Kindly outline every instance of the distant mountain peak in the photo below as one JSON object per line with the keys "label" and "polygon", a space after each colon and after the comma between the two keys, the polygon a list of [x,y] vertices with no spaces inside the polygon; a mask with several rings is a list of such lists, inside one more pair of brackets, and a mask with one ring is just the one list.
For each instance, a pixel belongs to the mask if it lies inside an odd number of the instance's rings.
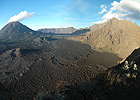
{"label": "distant mountain peak", "polygon": [[26,27],[26,28],[30,29],[30,28],[18,21],[14,21],[16,22],[10,22],[9,24],[13,25],[14,26],[22,27]]}
{"label": "distant mountain peak", "polygon": [[10,22],[7,24],[14,23],[21,23],[18,21],[12,21],[14,22]]}
{"label": "distant mountain peak", "polygon": [[5,25],[5,26],[8,25],[16,26],[17,25],[24,25],[18,21],[14,21],[16,22],[10,22]]}
{"label": "distant mountain peak", "polygon": [[0,31],[0,39],[16,39],[14,40],[19,39],[23,38],[22,39],[24,38],[22,37],[27,37],[31,34],[29,33],[33,33],[36,31],[34,31],[26,26],[27,25],[24,25],[21,23],[17,21],[15,22],[11,22],[5,25]]}
{"label": "distant mountain peak", "polygon": [[8,27],[12,28],[17,27],[25,27],[29,29],[26,25],[24,25],[18,21],[14,21],[16,22],[10,22],[5,25],[1,30],[3,30],[3,29]]}
{"label": "distant mountain peak", "polygon": [[116,24],[120,21],[122,21],[116,18],[113,18],[111,19],[107,22],[105,23],[108,23],[110,25]]}

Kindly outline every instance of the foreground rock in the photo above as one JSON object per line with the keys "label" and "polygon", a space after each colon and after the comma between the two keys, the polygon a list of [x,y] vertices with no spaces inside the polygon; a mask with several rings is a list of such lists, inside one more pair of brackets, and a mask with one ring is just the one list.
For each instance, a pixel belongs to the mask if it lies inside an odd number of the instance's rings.
{"label": "foreground rock", "polygon": [[118,65],[108,69],[108,70],[103,73],[97,75],[96,79],[97,81],[96,85],[100,86],[104,91],[106,91],[107,96],[109,100],[127,100],[125,99],[130,100],[134,99],[135,100],[139,100],[140,96],[139,97],[140,87],[140,58],[139,53],[140,55],[140,49],[136,49],[138,50],[134,50],[134,51],[130,56],[126,58],[126,61]]}
{"label": "foreground rock", "polygon": [[79,85],[72,85],[68,83],[61,83],[57,84],[57,85],[54,92],[48,93],[38,93],[35,99],[36,100],[43,100],[41,99],[46,100],[106,100],[106,96],[104,92],[105,91],[103,91],[99,88],[93,84],[86,83]]}

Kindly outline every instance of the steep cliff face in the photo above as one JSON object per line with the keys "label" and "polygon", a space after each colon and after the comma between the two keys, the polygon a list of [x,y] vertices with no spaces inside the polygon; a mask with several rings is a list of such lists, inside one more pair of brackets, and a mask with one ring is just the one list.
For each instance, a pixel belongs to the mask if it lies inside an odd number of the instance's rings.
{"label": "steep cliff face", "polygon": [[117,53],[120,57],[125,58],[129,55],[132,51],[140,46],[140,27],[136,24],[126,20],[119,20],[115,18],[111,19],[107,22],[103,24],[100,25],[99,24],[97,29],[93,28],[96,26],[92,26],[92,27],[94,31],[87,34],[88,35],[76,37],[71,38],[71,39],[81,41],[88,44],[93,48],[100,51],[100,50],[104,51]]}
{"label": "steep cliff face", "polygon": [[76,29],[72,27],[69,27],[65,28],[50,28],[40,29],[37,31],[45,33],[49,33],[62,34],[70,34],[76,31]]}

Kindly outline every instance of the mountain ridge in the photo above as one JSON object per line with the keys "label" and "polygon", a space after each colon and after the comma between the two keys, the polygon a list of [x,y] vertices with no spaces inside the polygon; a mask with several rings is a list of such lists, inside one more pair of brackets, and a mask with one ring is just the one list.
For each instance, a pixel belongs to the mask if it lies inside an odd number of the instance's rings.
{"label": "mountain ridge", "polygon": [[49,33],[62,34],[70,34],[76,31],[76,30],[78,30],[73,27],[68,27],[66,28],[48,28],[40,29],[36,30],[44,33]]}
{"label": "mountain ridge", "polygon": [[[135,49],[139,47],[140,45],[139,36],[140,38],[140,27],[134,23],[131,22],[126,20],[119,20],[115,18],[111,19],[109,21],[102,24],[101,25],[100,27],[92,32],[91,32],[84,36],[79,36],[70,38],[70,39],[80,41],[83,43],[89,44],[92,48],[97,50],[98,51],[102,51],[113,52],[117,54],[119,54],[120,57],[125,58]],[[91,28],[95,26],[93,24],[93,26]]]}

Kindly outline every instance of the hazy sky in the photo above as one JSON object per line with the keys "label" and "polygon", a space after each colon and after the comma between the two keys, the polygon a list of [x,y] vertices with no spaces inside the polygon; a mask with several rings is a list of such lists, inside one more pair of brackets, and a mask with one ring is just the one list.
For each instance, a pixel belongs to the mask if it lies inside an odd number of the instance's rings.
{"label": "hazy sky", "polygon": [[111,18],[115,17],[119,19],[126,19],[135,22],[139,25],[140,25],[140,0],[91,0],[0,0],[0,30],[6,23],[14,21],[19,21],[25,25],[26,25],[32,29],[36,30],[42,28],[66,27],[70,27],[72,26],[78,29],[79,28],[83,28],[88,27],[94,24],[99,24],[105,22]]}

